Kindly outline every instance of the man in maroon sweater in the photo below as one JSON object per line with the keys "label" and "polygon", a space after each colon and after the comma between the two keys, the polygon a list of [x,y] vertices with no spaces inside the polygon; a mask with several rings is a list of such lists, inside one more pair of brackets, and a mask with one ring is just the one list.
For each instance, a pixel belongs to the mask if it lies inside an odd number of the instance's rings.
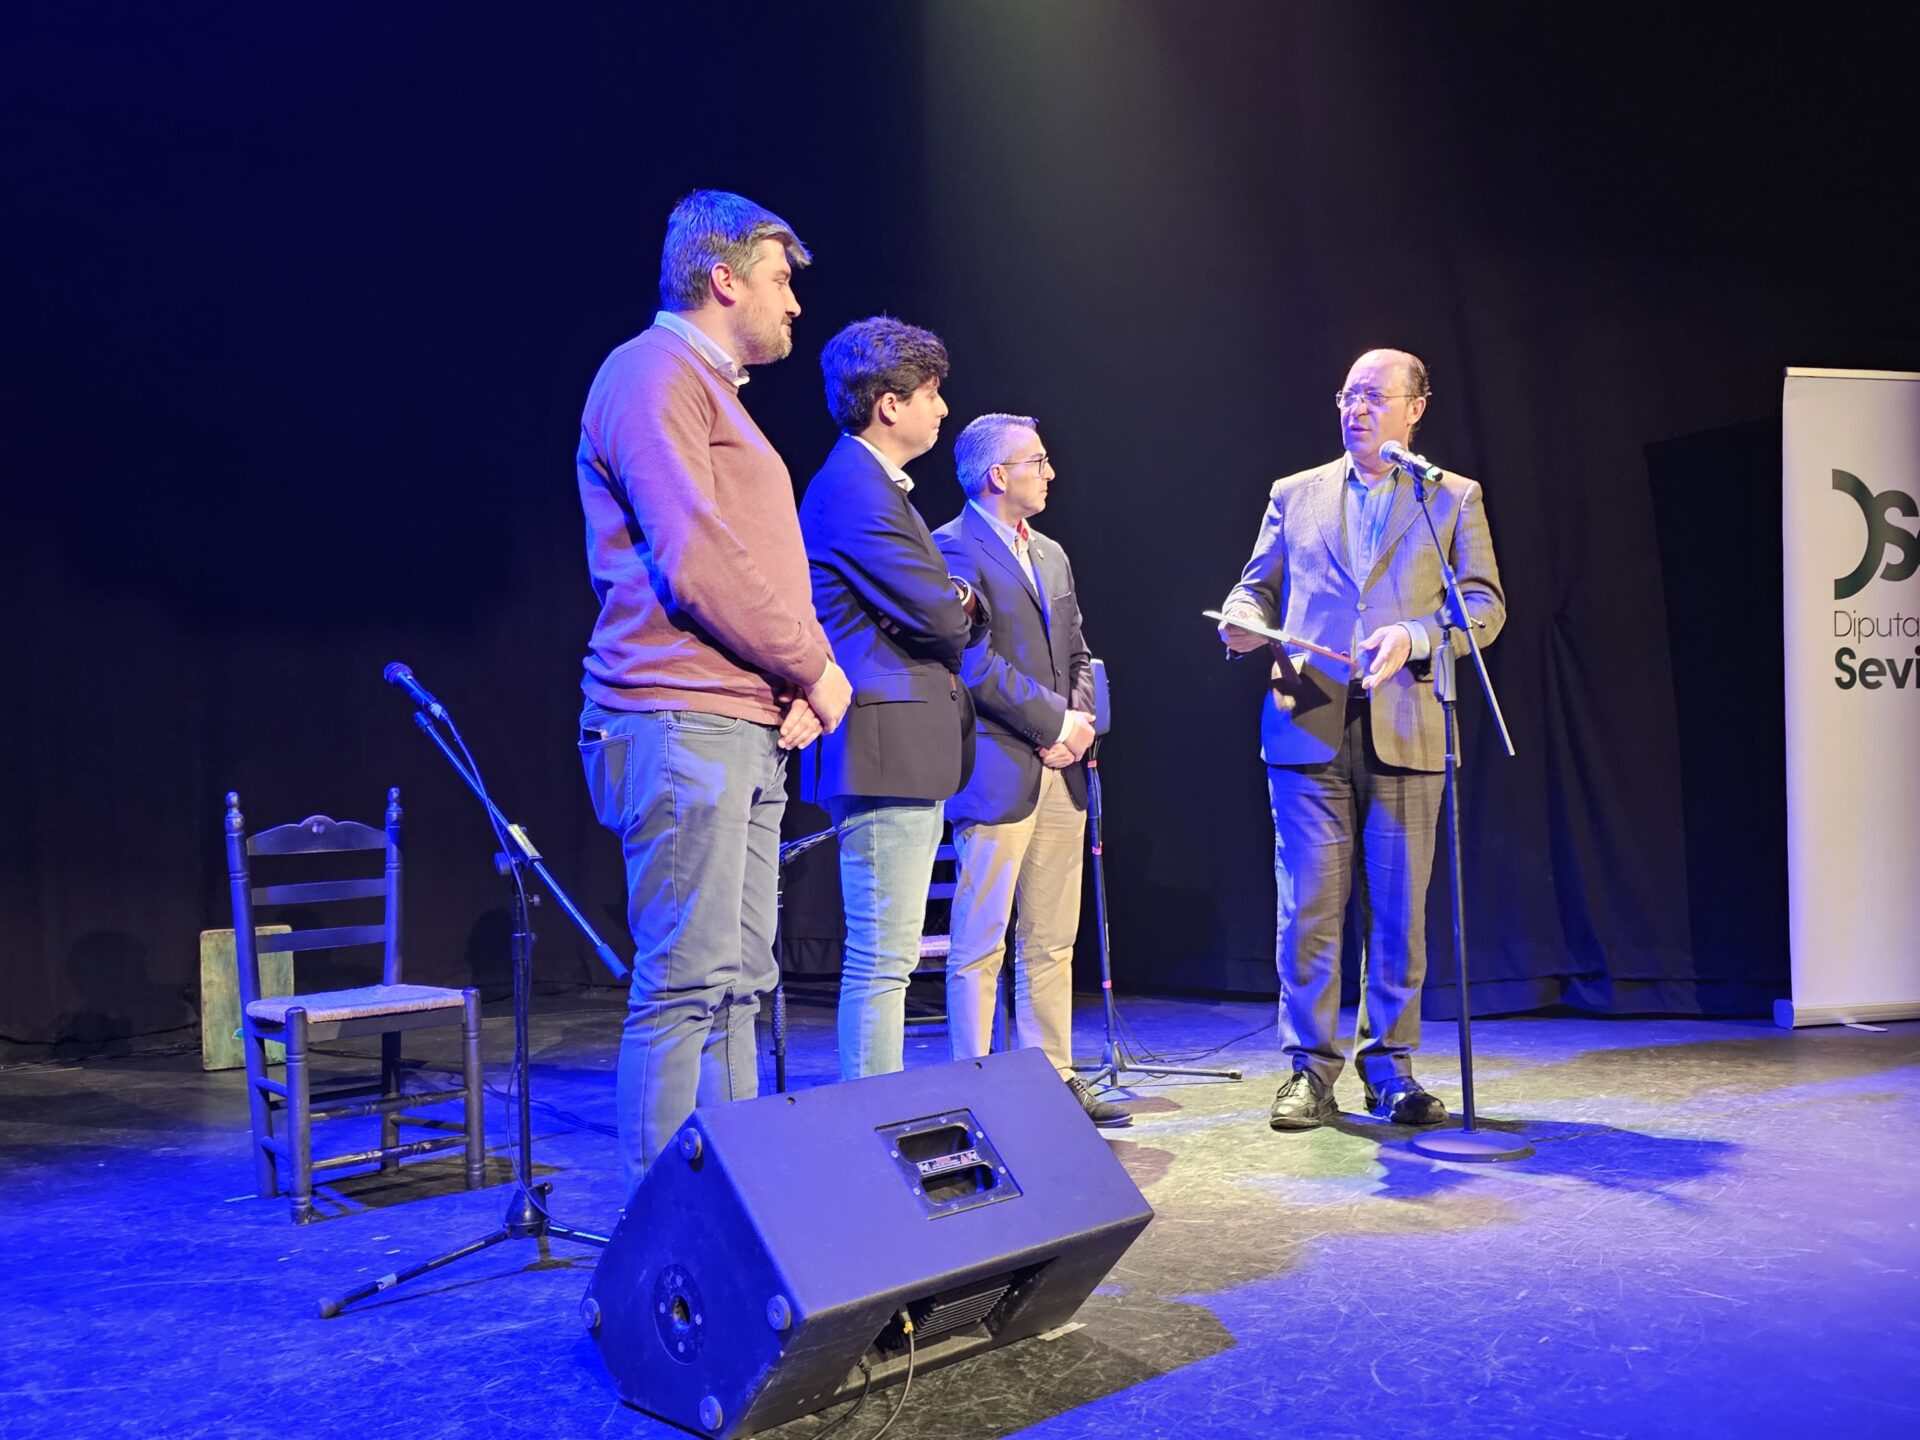
{"label": "man in maroon sweater", "polygon": [[852,691],[812,610],[808,570],[788,470],[740,402],[748,366],[782,359],[792,351],[793,273],[811,258],[785,221],[738,195],[698,190],[681,201],[670,217],[659,279],[662,308],[649,329],[614,350],[596,375],[585,406],[577,464],[592,584],[601,607],[585,659],[581,754],[599,820],[623,840],[636,957],[617,1073],[620,1148],[629,1194],[696,1105],[756,1095],[755,1014],[778,977],[772,946],[786,756],[840,725]]}

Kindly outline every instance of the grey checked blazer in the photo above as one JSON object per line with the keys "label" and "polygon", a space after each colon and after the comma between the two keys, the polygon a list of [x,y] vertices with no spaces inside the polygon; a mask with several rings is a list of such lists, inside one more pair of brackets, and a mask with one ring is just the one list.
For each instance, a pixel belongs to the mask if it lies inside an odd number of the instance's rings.
{"label": "grey checked blazer", "polygon": [[[1440,564],[1407,476],[1390,508],[1371,575],[1351,574],[1344,525],[1347,457],[1275,481],[1252,555],[1222,608],[1241,602],[1256,608],[1270,624],[1296,637],[1343,652],[1350,650],[1357,621],[1365,632],[1401,621],[1424,629],[1433,648],[1440,645],[1444,593]],[[1429,509],[1471,615],[1486,623],[1476,636],[1483,647],[1496,638],[1505,620],[1505,603],[1478,482],[1450,474],[1429,495]],[[1344,722],[1346,686],[1330,669],[1302,652],[1294,656],[1303,681],[1284,702],[1277,687],[1263,704],[1262,757],[1270,764],[1314,764],[1334,756]],[[1422,771],[1444,770],[1444,721],[1430,682],[1430,664],[1407,666],[1370,695],[1374,744],[1385,764]],[[1467,654],[1466,636],[1454,634],[1454,654]]]}

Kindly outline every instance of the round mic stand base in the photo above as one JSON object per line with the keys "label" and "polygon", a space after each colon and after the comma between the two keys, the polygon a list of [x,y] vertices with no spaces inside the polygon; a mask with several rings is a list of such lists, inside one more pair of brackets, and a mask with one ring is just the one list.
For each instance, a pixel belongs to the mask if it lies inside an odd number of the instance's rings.
{"label": "round mic stand base", "polygon": [[1430,1158],[1466,1162],[1489,1162],[1522,1159],[1534,1153],[1531,1145],[1515,1137],[1482,1131],[1462,1129],[1425,1133],[1408,1142],[1411,1149]]}

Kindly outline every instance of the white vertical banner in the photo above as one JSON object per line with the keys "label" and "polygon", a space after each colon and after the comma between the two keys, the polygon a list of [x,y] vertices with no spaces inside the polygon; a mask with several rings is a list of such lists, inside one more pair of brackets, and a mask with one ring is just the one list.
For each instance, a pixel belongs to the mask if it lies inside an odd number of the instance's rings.
{"label": "white vertical banner", "polygon": [[1792,999],[1776,1004],[1776,1021],[1786,1026],[1920,1018],[1920,374],[1791,368],[1784,390],[1783,501],[1785,704]]}

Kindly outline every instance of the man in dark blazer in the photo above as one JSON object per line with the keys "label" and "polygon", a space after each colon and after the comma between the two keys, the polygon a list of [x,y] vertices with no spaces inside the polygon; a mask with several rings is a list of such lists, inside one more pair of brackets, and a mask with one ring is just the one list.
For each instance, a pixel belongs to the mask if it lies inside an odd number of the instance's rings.
{"label": "man in dark blazer", "polygon": [[966,651],[962,674],[978,708],[979,742],[973,776],[947,806],[958,863],[946,976],[948,1035],[955,1060],[987,1054],[1009,919],[1015,919],[1015,1022],[1020,1045],[1042,1049],[1096,1125],[1126,1125],[1132,1119],[1121,1106],[1099,1100],[1071,1067],[1072,959],[1080,906],[1088,784],[1082,759],[1093,740],[1091,665],[1069,561],[1062,547],[1027,524],[1045,507],[1054,472],[1032,417],[990,413],[970,423],[955,441],[956,469],[968,503],[934,536],[952,572],[986,598],[992,616],[987,635]]}
{"label": "man in dark blazer", "polygon": [[853,688],[853,702],[830,747],[817,747],[804,797],[827,808],[838,833],[846,938],[838,1011],[839,1054],[843,1079],[903,1069],[904,993],[918,956],[929,883],[942,829],[944,801],[965,784],[973,762],[974,708],[958,673],[968,643],[984,633],[989,611],[969,587],[951,577],[925,523],[908,498],[913,482],[902,467],[934,446],[947,408],[939,389],[949,367],[943,344],[930,332],[884,316],[850,324],[830,341],[821,355],[829,410],[845,432],[809,486],[799,510],[815,611]]}
{"label": "man in dark blazer", "polygon": [[[1370,1111],[1400,1124],[1431,1125],[1446,1119],[1445,1105],[1414,1080],[1410,1060],[1419,1040],[1419,998],[1426,967],[1425,911],[1445,769],[1444,721],[1430,682],[1430,656],[1441,641],[1445,595],[1439,558],[1408,474],[1380,457],[1385,442],[1408,444],[1432,393],[1425,364],[1402,350],[1373,350],[1356,360],[1338,396],[1344,454],[1339,460],[1276,481],[1252,556],[1225,602],[1221,636],[1232,652],[1265,650],[1269,641],[1230,622],[1236,616],[1354,658],[1351,672],[1307,652],[1276,658],[1261,734],[1275,828],[1282,1039],[1294,1069],[1269,1112],[1275,1130],[1311,1129],[1339,1113],[1331,1090],[1344,1061],[1336,1040],[1343,916],[1356,884],[1366,948],[1356,1056]],[[1497,636],[1506,614],[1479,484],[1450,475],[1428,495],[1428,508],[1483,647]],[[1466,636],[1452,633],[1453,650],[1465,654]]]}

